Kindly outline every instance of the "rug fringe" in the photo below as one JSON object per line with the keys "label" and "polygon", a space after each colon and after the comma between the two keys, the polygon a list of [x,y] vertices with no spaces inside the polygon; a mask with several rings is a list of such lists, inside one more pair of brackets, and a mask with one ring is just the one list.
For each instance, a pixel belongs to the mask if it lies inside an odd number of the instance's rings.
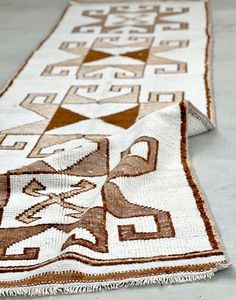
{"label": "rug fringe", "polygon": [[123,287],[140,286],[145,285],[158,284],[162,285],[180,283],[193,282],[201,280],[205,280],[210,279],[214,276],[214,270],[210,270],[199,273],[180,274],[176,274],[164,275],[146,278],[134,278],[117,282],[95,282],[89,285],[84,284],[76,283],[70,286],[66,286],[36,287],[30,286],[17,288],[5,289],[0,289],[0,296],[27,296],[36,297],[50,295],[65,294],[87,293],[92,292],[101,291],[102,289],[109,290],[117,289]]}

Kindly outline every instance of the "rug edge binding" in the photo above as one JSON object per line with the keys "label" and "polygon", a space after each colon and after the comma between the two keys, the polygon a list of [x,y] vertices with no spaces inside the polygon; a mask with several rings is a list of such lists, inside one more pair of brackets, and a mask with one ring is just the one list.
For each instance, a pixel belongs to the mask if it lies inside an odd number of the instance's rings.
{"label": "rug edge binding", "polygon": [[36,286],[29,286],[13,288],[0,288],[0,296],[26,296],[35,297],[55,295],[62,294],[66,295],[73,294],[88,293],[100,291],[105,290],[113,290],[125,287],[131,287],[147,285],[155,285],[153,284],[163,285],[185,283],[189,283],[201,281],[210,279],[214,276],[216,272],[224,269],[229,267],[230,263],[226,260],[224,261],[218,262],[214,268],[208,270],[196,272],[187,272],[167,274],[148,276],[149,277],[132,278],[120,280],[116,280],[107,282],[97,282],[85,284],[86,283],[62,284],[52,284]]}

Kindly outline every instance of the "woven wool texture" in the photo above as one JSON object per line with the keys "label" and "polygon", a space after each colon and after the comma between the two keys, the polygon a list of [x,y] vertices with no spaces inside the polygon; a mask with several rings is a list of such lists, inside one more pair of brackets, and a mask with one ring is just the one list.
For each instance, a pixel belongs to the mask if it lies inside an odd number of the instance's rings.
{"label": "woven wool texture", "polygon": [[215,128],[210,77],[211,35],[208,3],[204,1],[136,1],[123,1],[72,1],[51,33],[32,54],[23,66],[1,91],[0,132],[0,295],[39,295],[96,291],[103,287],[109,289],[124,286],[157,283],[174,283],[211,278],[215,272],[229,265],[216,233],[212,219],[188,158],[187,147],[187,137]]}

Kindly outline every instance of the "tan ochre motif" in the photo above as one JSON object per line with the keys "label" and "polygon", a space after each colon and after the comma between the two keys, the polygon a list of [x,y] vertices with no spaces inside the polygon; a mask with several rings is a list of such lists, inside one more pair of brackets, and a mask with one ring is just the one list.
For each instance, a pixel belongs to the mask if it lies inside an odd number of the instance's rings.
{"label": "tan ochre motif", "polygon": [[[87,191],[93,188],[95,188],[95,184],[91,183],[86,180],[82,180],[76,184],[71,187],[79,187],[79,189],[74,189],[70,191],[57,194],[53,193],[45,194],[49,197],[42,202],[33,206],[26,210],[16,217],[16,219],[24,223],[28,224],[33,222],[39,218],[33,217],[36,213],[50,205],[55,204],[61,205],[63,207],[72,209],[77,212],[70,215],[76,218],[81,216],[80,215],[85,212],[85,208],[76,206],[65,201],[66,199]],[[35,179],[33,179],[23,188],[23,192],[31,196],[35,196],[36,197],[40,196],[39,191],[47,188]]]}
{"label": "tan ochre motif", "polygon": [[[21,161],[15,168],[30,163],[31,159],[41,158],[76,145],[81,136],[87,135],[98,136],[108,136],[126,129],[151,112],[158,110],[173,103],[191,99],[190,95],[185,90],[186,84],[182,86],[174,79],[191,71],[191,63],[185,54],[192,46],[194,41],[189,38],[189,24],[192,12],[187,5],[183,5],[168,3],[135,5],[131,3],[118,5],[113,4],[97,8],[88,7],[87,9],[77,7],[79,15],[87,20],[84,25],[75,26],[71,25],[70,38],[58,42],[54,49],[60,58],[53,54],[50,59],[54,62],[40,66],[40,71],[36,77],[40,83],[31,90],[30,86],[23,90],[23,95],[16,94],[20,111],[30,116],[0,128],[0,156],[5,154],[7,149],[10,157],[15,154],[11,150],[21,152]],[[47,87],[47,82],[55,83],[53,88]],[[178,83],[171,88],[165,82]],[[206,92],[209,93],[209,85]],[[180,78],[180,82],[185,81]]]}
{"label": "tan ochre motif", "polygon": [[135,8],[135,13],[133,10],[133,6],[123,5],[119,7],[111,7],[110,10],[88,10],[84,11],[82,15],[94,19],[94,22],[84,25],[73,28],[72,32],[75,33],[114,33],[123,34],[121,33],[136,34],[153,33],[154,31],[155,25],[161,26],[163,30],[182,30],[188,28],[188,22],[182,22],[174,21],[170,18],[168,21],[168,17],[186,13],[190,10],[185,7],[178,8],[172,7],[162,8],[158,5],[148,5],[142,4]]}

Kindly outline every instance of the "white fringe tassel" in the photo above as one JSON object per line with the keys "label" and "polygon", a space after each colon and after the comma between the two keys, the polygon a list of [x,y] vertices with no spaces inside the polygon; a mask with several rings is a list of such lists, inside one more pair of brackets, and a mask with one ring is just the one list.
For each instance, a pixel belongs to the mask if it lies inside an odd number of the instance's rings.
{"label": "white fringe tassel", "polygon": [[175,274],[154,276],[147,278],[132,278],[124,280],[117,281],[103,282],[85,283],[81,284],[81,283],[66,284],[60,286],[56,285],[52,285],[47,287],[43,286],[30,286],[15,288],[8,288],[0,290],[0,296],[31,296],[31,297],[61,294],[66,294],[85,293],[99,291],[103,289],[108,290],[117,289],[123,287],[138,286],[143,285],[158,284],[162,285],[188,282],[192,282],[200,280],[204,280],[212,278],[215,275],[213,270],[203,272],[195,273]]}

